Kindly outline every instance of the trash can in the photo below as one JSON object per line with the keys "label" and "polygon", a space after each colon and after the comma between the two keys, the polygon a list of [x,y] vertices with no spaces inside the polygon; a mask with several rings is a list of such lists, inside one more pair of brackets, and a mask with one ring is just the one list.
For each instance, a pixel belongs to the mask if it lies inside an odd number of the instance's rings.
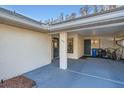
{"label": "trash can", "polygon": [[96,48],[92,48],[92,57],[97,57],[97,49]]}

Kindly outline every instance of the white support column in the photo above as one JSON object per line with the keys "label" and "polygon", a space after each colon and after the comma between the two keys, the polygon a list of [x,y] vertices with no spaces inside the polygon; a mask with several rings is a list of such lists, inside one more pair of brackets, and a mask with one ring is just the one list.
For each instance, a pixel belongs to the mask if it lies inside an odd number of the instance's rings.
{"label": "white support column", "polygon": [[59,50],[60,56],[60,69],[67,69],[67,32],[60,32],[60,41],[59,42],[60,46]]}

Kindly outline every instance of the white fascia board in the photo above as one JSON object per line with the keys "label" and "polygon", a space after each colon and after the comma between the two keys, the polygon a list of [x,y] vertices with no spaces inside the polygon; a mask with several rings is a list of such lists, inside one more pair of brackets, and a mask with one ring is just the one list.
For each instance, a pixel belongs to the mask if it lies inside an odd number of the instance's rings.
{"label": "white fascia board", "polygon": [[116,23],[104,25],[100,26],[96,26],[84,28],[80,28],[72,30],[68,30],[65,32],[70,32],[81,31],[90,30],[102,28],[112,27],[119,26],[123,26],[124,24],[124,22],[120,23]]}
{"label": "white fascia board", "polygon": [[50,28],[51,32],[57,30],[65,28],[65,29],[68,28],[79,26],[82,26],[88,24],[86,25],[96,23],[103,21],[101,22],[114,20],[124,17],[124,10],[119,10],[121,11],[116,11],[112,12],[99,15],[91,17],[89,17],[82,19],[84,18],[81,19],[68,22],[67,22],[60,24],[50,26]]}
{"label": "white fascia board", "polygon": [[48,26],[43,24],[39,24],[35,22],[27,20],[24,18],[18,18],[20,17],[13,15],[15,14],[11,15],[13,14],[7,14],[5,11],[5,13],[0,11],[0,18],[3,19],[7,19],[12,21],[17,22],[21,24],[25,24],[39,29],[44,30],[48,30]]}

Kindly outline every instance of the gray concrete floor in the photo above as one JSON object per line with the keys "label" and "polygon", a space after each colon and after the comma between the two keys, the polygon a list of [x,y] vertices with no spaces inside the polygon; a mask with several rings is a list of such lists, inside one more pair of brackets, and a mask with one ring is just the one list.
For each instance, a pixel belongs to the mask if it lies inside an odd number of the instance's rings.
{"label": "gray concrete floor", "polygon": [[108,59],[92,58],[89,58],[85,59],[80,59],[76,60],[72,59],[68,59],[68,69],[66,70],[59,69],[59,60],[54,60],[54,62],[48,65],[37,69],[30,72],[23,74],[26,76],[36,81],[38,89],[39,88],[76,88],[110,88],[114,87],[119,88],[124,88],[124,61],[115,61]]}

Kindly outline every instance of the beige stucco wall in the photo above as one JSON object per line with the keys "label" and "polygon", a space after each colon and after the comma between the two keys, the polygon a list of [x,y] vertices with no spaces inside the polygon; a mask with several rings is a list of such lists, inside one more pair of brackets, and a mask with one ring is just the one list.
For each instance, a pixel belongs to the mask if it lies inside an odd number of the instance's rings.
{"label": "beige stucco wall", "polygon": [[109,48],[114,46],[114,44],[113,37],[100,37],[100,47],[103,48]]}
{"label": "beige stucco wall", "polygon": [[51,38],[49,34],[45,33],[37,32],[25,29],[23,29],[11,26],[0,24],[0,79],[7,79],[24,73],[30,71],[48,64],[51,63]]}
{"label": "beige stucco wall", "polygon": [[83,36],[79,35],[78,36],[78,58],[79,58],[84,55],[84,40]]}
{"label": "beige stucco wall", "polygon": [[68,37],[67,35],[68,38],[73,38],[73,53],[69,53],[67,54],[68,58],[72,58],[77,59],[78,55],[78,34],[72,33],[68,33]]}
{"label": "beige stucco wall", "polygon": [[79,58],[83,55],[83,37],[80,35],[76,33],[68,33],[68,38],[73,38],[73,53],[68,53],[68,58],[78,59]]}
{"label": "beige stucco wall", "polygon": [[[91,50],[93,48],[100,48],[100,41],[99,37],[91,37]],[[96,44],[92,43],[92,41],[96,40],[98,42],[94,43]]]}

